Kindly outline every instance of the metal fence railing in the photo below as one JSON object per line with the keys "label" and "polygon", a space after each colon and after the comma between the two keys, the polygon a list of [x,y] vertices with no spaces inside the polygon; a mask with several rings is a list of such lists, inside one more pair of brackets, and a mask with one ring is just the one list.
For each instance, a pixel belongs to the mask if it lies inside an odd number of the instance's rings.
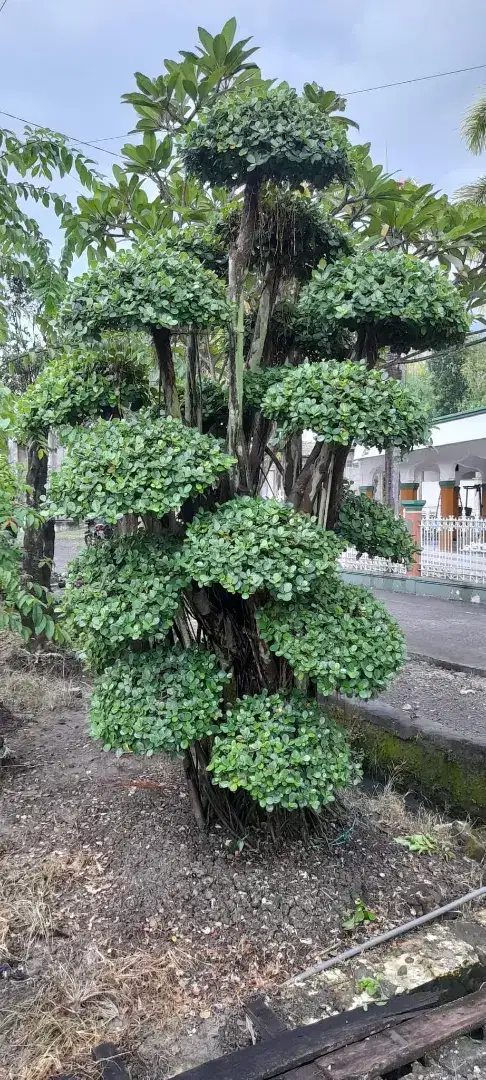
{"label": "metal fence railing", "polygon": [[[421,577],[476,584],[486,584],[486,519],[477,517],[459,518],[441,518],[423,514],[420,531],[421,539],[420,571]],[[350,547],[341,555],[340,562],[343,570],[358,571],[380,575],[384,574],[402,576],[407,575],[407,567],[403,564],[392,563],[390,560],[370,557],[366,555],[359,556],[355,549]]]}
{"label": "metal fence railing", "polygon": [[350,547],[340,556],[340,563],[343,570],[356,571],[381,575],[386,574],[392,574],[400,576],[406,575],[407,571],[407,567],[402,563],[395,563],[388,559],[376,557],[372,558],[365,554],[359,555],[355,549]]}
{"label": "metal fence railing", "polygon": [[486,584],[486,519],[474,517],[452,518],[440,518],[423,515],[421,523],[421,576],[429,578],[437,578],[481,584]]}

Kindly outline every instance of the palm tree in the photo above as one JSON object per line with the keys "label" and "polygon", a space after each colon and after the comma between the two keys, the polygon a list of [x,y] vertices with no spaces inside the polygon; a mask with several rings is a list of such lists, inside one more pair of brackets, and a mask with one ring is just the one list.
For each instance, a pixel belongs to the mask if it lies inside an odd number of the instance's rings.
{"label": "palm tree", "polygon": [[[463,120],[462,127],[462,134],[470,153],[481,154],[486,148],[486,96],[483,95],[469,108]],[[473,203],[478,206],[486,206],[486,176],[482,175],[474,182],[463,186],[456,191],[456,197]]]}

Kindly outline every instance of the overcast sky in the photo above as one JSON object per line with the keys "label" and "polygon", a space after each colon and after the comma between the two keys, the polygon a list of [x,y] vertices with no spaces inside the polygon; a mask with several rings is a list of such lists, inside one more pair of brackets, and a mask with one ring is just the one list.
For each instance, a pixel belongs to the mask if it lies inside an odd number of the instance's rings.
{"label": "overcast sky", "polygon": [[[383,83],[486,62],[486,0],[378,0],[198,0],[60,0],[8,0],[0,16],[0,108],[78,138],[94,140],[127,132],[133,124],[133,111],[120,103],[120,95],[134,88],[133,71],[139,70],[154,77],[163,70],[163,58],[176,58],[179,48],[191,48],[196,43],[198,23],[215,33],[232,14],[238,18],[238,37],[252,35],[260,50],[256,57],[266,77],[285,79],[298,88],[308,79],[343,93]],[[486,69],[412,85],[350,96],[346,112],[360,123],[360,141],[370,141],[373,159],[386,164],[391,172],[429,182],[448,192],[486,170],[485,161],[468,154],[460,139],[460,121],[466,107],[486,85]],[[111,171],[111,157],[92,152],[106,171]],[[0,115],[0,123],[20,131],[20,126]],[[122,146],[122,139],[104,145],[115,150]]]}

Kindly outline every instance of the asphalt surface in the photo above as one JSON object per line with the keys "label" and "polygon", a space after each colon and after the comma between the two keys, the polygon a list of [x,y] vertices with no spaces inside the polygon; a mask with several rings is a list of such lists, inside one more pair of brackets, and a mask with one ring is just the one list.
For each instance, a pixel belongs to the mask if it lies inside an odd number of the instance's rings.
{"label": "asphalt surface", "polygon": [[405,631],[409,652],[421,657],[461,664],[486,671],[486,605],[460,601],[454,601],[374,590],[376,597],[380,599]]}

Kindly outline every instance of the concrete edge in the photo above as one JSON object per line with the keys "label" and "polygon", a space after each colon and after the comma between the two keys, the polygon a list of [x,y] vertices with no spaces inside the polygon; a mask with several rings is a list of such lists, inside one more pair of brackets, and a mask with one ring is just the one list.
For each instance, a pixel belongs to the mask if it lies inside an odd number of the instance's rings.
{"label": "concrete edge", "polygon": [[345,582],[352,584],[359,584],[371,589],[375,589],[410,595],[414,595],[458,602],[486,604],[486,586],[438,579],[415,577],[408,575],[379,574],[368,571],[354,571],[342,569],[341,576]]}
{"label": "concrete edge", "polygon": [[386,704],[345,698],[336,694],[320,700],[324,707],[327,700],[330,714],[348,730],[351,744],[362,756],[365,772],[384,778],[392,776],[399,787],[417,792],[422,799],[447,811],[469,816],[475,821],[486,823],[486,736],[473,740],[442,728],[438,723],[422,719],[419,726],[403,711]]}
{"label": "concrete edge", "polygon": [[422,719],[420,725],[416,725],[400,710],[390,705],[380,703],[347,698],[338,694],[332,694],[326,700],[349,716],[361,716],[368,721],[397,735],[404,741],[419,740],[423,737],[428,738],[436,747],[460,761],[469,761],[473,759],[486,766],[486,737],[473,740],[464,734],[460,736],[446,730],[432,721]]}
{"label": "concrete edge", "polygon": [[462,663],[451,661],[444,658],[432,656],[428,654],[407,651],[407,659],[417,661],[428,663],[436,667],[446,670],[466,673],[472,676],[486,678],[486,667],[478,667]]}

